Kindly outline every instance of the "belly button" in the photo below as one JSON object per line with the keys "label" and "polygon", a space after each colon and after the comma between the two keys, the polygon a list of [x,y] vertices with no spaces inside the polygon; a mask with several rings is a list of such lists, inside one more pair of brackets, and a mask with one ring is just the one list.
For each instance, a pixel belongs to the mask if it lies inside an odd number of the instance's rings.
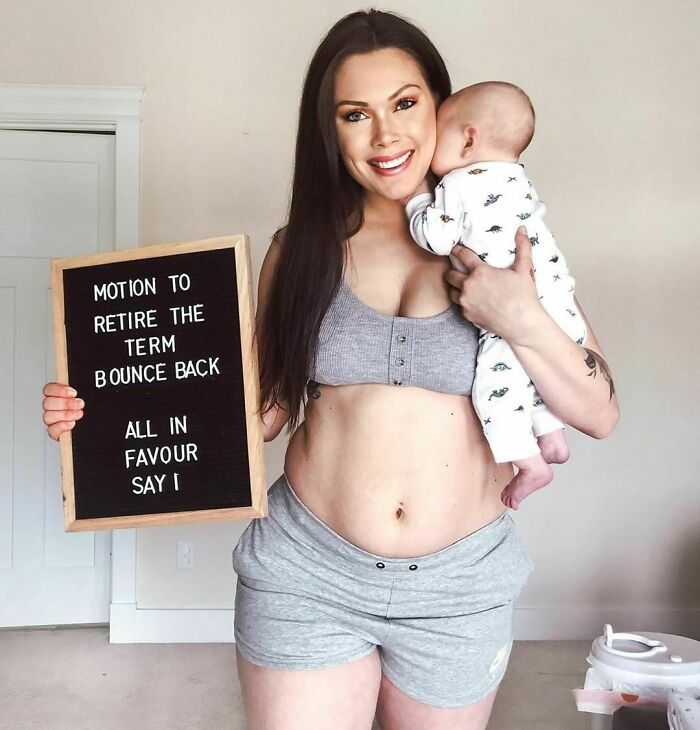
{"label": "belly button", "polygon": [[401,508],[397,508],[395,515],[397,519],[399,519],[401,518],[403,514],[403,510]]}

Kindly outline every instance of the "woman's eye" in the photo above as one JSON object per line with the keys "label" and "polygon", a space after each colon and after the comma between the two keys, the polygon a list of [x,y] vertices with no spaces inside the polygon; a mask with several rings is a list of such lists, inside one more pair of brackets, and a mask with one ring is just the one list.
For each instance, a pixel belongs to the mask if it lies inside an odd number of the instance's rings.
{"label": "woman's eye", "polygon": [[359,118],[353,118],[354,115],[360,115],[363,113],[358,111],[354,111],[345,116],[346,121],[355,122],[361,121],[361,119]]}
{"label": "woman's eye", "polygon": [[[401,99],[398,103],[397,107],[402,110],[408,109],[415,105],[416,101],[412,99],[404,98],[406,99]],[[409,105],[407,106],[400,106],[404,104],[404,103]]]}
{"label": "woman's eye", "polygon": [[[361,121],[364,116],[363,112],[356,110],[345,115],[344,120],[351,122],[357,122]],[[400,100],[397,104],[397,110],[405,110],[410,108],[416,104],[416,100],[408,98],[405,98]]]}

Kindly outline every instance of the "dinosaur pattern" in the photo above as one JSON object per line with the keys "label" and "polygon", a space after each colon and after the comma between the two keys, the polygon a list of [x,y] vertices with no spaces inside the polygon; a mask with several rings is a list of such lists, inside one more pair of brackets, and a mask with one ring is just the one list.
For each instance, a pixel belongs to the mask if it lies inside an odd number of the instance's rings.
{"label": "dinosaur pattern", "polygon": [[[574,281],[569,272],[566,260],[544,220],[545,207],[520,163],[483,162],[454,170],[443,177],[433,194],[421,193],[408,202],[406,209],[412,236],[418,245],[436,254],[449,256],[453,267],[465,274],[465,266],[450,252],[456,243],[469,247],[484,263],[500,268],[511,267],[515,257],[514,237],[517,226],[525,225],[532,249],[533,275],[541,305],[568,336],[581,346],[586,339],[586,326],[574,299]],[[550,412],[507,342],[497,335],[480,328],[476,373],[472,390],[472,400],[497,463],[516,460],[538,453],[536,437],[564,427],[563,423]]]}

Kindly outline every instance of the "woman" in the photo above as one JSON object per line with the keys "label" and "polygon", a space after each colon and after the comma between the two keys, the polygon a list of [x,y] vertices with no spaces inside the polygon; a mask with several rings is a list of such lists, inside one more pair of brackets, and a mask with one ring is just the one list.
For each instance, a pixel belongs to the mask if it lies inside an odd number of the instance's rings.
{"label": "woman", "polygon": [[[467,275],[451,270],[447,259],[423,251],[410,238],[402,203],[430,173],[437,105],[450,93],[450,80],[440,55],[422,32],[396,15],[371,10],[347,15],[330,30],[310,62],[301,103],[293,192],[288,225],[275,236],[261,267],[256,324],[260,362],[264,441],[296,427],[306,388],[305,418],[288,443],[284,472],[269,489],[269,517],[252,521],[233,552],[238,579],[235,618],[238,670],[251,730],[369,730],[376,711],[382,730],[477,730],[485,728],[511,650],[512,607],[532,568],[499,495],[514,473],[508,464],[495,465],[469,397],[476,352],[476,323],[506,338],[550,409],[575,428],[599,439],[611,433],[619,413],[610,375],[589,322],[586,348],[574,344],[542,310],[531,277],[530,243],[524,231],[516,237],[517,257],[512,269],[493,269],[460,245],[452,251],[469,267]],[[82,404],[67,396],[66,386],[50,382],[44,389],[45,422],[53,439],[83,415]]]}

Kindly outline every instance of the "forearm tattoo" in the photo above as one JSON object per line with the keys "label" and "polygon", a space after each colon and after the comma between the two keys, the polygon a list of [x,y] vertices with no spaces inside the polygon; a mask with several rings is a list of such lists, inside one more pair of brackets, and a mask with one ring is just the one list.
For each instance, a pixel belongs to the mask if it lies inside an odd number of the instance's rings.
{"label": "forearm tattoo", "polygon": [[599,368],[608,384],[610,389],[610,401],[615,393],[615,390],[613,380],[608,366],[604,359],[599,354],[594,351],[584,347],[583,349],[588,353],[585,362],[590,370],[590,372],[586,375],[596,377]]}

